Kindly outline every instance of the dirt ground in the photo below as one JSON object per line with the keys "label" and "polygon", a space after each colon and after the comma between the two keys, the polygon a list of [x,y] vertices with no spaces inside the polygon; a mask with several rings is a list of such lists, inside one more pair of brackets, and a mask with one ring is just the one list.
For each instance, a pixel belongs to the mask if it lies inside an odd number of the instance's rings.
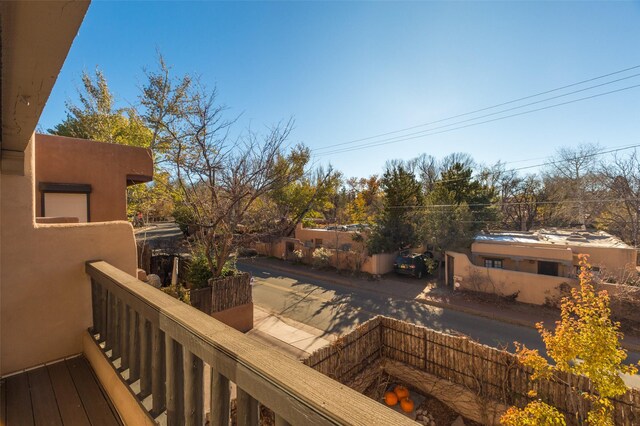
{"label": "dirt ground", "polygon": [[[416,411],[421,408],[425,409],[432,417],[436,425],[441,426],[447,426],[452,424],[460,415],[435,397],[431,395],[422,393],[407,383],[402,382],[383,372],[378,378],[363,394],[383,404],[384,404],[384,394],[388,389],[392,389],[396,385],[402,385],[406,387],[410,390],[413,399],[418,400],[420,396],[425,399],[416,407]],[[465,426],[481,426],[478,423],[463,417]]]}

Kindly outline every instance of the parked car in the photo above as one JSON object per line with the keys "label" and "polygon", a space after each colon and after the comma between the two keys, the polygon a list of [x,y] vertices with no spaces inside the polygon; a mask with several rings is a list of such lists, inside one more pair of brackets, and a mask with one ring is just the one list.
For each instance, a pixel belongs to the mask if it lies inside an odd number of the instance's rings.
{"label": "parked car", "polygon": [[396,257],[393,267],[394,271],[398,274],[415,276],[420,279],[421,278],[429,273],[429,267],[428,269],[427,259],[433,257],[432,253],[426,252],[424,254],[416,253],[402,253]]}

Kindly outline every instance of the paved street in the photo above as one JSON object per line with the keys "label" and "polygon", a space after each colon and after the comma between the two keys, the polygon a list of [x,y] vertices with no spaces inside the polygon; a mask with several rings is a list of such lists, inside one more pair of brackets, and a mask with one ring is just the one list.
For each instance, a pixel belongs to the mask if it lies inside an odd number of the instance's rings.
{"label": "paved street", "polygon": [[[238,267],[244,271],[251,272],[254,277],[254,302],[265,309],[282,316],[287,317],[322,330],[329,334],[342,334],[351,330],[354,326],[380,314],[426,326],[438,330],[467,335],[480,342],[492,346],[499,347],[507,345],[512,348],[512,341],[519,341],[544,353],[544,347],[537,331],[531,328],[509,324],[453,310],[437,308],[411,299],[411,295],[398,299],[370,291],[346,287],[290,273],[271,270],[264,266],[241,262]],[[629,361],[636,362],[640,359],[640,353],[630,353]],[[421,291],[420,285],[416,285],[416,294]]]}
{"label": "paved street", "polygon": [[160,222],[156,223],[150,224],[143,228],[135,229],[135,236],[138,241],[144,241],[148,243],[152,249],[158,248],[162,248],[170,246],[176,246],[181,242],[184,237],[182,232],[175,223],[169,222]]}
{"label": "paved street", "polygon": [[[275,313],[312,326],[325,331],[330,334],[342,334],[348,332],[355,326],[377,315],[384,315],[426,326],[438,330],[467,335],[487,345],[496,346],[510,345],[515,339],[531,347],[543,349],[537,332],[530,328],[508,324],[456,311],[443,309],[406,299],[396,299],[370,291],[355,289],[292,274],[285,276],[281,271],[268,271],[265,267],[243,263],[238,268],[253,274],[255,280],[253,294],[255,303]],[[420,287],[416,285],[416,292],[421,291]]]}

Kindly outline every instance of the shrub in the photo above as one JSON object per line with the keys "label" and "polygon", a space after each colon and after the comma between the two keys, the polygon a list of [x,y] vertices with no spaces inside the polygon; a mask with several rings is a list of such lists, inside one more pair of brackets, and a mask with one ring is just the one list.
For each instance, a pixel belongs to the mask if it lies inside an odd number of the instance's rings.
{"label": "shrub", "polygon": [[[213,274],[210,268],[202,248],[196,248],[192,253],[192,257],[191,262],[187,271],[186,278],[193,288],[202,288],[208,286],[209,279],[213,278]],[[226,262],[222,271],[222,276],[224,277],[236,275],[237,271],[235,259],[234,257]]]}
{"label": "shrub", "polygon": [[304,256],[304,255],[301,249],[297,249],[292,252],[291,257],[295,264],[296,263],[301,263]]}
{"label": "shrub", "polygon": [[312,256],[313,260],[313,266],[319,269],[326,268],[330,262],[331,254],[329,250],[323,247],[319,247],[321,248],[316,248],[313,252]]}

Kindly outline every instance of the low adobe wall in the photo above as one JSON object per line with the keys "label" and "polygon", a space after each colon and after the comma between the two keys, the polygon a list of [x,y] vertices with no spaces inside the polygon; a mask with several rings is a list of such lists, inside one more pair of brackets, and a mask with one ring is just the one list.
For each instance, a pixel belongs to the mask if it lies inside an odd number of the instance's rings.
{"label": "low adobe wall", "polygon": [[[508,270],[497,268],[487,268],[472,264],[466,254],[452,252],[446,252],[447,256],[451,256],[454,260],[453,278],[456,288],[463,290],[475,291],[499,295],[505,297],[515,297],[515,301],[540,305],[557,302],[565,293],[568,288],[579,285],[576,279],[535,274]],[[449,268],[445,268],[447,275],[445,279],[449,280]]]}

